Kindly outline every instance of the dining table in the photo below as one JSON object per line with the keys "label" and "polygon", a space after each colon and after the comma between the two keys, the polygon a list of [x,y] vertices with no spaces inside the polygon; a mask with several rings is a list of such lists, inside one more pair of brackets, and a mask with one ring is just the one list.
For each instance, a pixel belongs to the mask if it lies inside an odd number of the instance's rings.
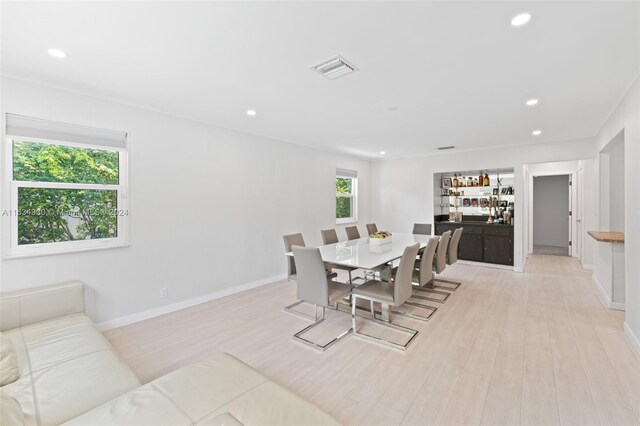
{"label": "dining table", "polygon": [[[367,237],[318,246],[323,261],[328,264],[360,269],[367,271],[382,271],[387,268],[385,276],[391,276],[392,262],[401,258],[406,247],[417,243],[420,244],[420,248],[425,248],[432,235],[427,235],[400,233],[392,233],[389,242],[382,244],[376,244],[371,242],[369,237]],[[383,320],[390,320],[390,312],[387,310],[382,313]],[[293,257],[293,252],[289,252],[285,254]]]}

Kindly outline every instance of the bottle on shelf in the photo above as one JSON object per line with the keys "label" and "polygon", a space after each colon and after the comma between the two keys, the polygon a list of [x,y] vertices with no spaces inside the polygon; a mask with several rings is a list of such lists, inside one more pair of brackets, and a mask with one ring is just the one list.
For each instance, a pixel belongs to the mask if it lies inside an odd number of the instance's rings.
{"label": "bottle on shelf", "polygon": [[487,173],[485,173],[483,180],[483,186],[488,187],[486,186],[490,186],[490,179]]}
{"label": "bottle on shelf", "polygon": [[480,174],[478,177],[478,185],[476,185],[481,187],[484,186],[484,179],[483,174],[481,171]]}
{"label": "bottle on shelf", "polygon": [[467,179],[467,185],[468,187],[472,187],[473,185],[473,178],[469,176]]}
{"label": "bottle on shelf", "polygon": [[456,188],[459,186],[459,181],[457,175],[458,174],[454,174],[453,181],[453,187]]}

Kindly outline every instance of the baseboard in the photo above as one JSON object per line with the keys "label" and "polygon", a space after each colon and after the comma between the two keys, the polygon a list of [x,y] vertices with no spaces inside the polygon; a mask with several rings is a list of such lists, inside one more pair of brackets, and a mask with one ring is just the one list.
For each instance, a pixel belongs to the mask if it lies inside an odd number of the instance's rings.
{"label": "baseboard", "polygon": [[626,306],[625,303],[615,302],[610,302],[610,308],[616,310],[624,311],[626,310]]}
{"label": "baseboard", "polygon": [[514,272],[523,273],[525,268],[525,266],[528,258],[529,257],[525,258],[521,266],[514,266],[513,269]]}
{"label": "baseboard", "polygon": [[235,294],[285,279],[287,275],[279,275],[238,286],[233,287],[216,292],[193,298],[141,312],[132,314],[97,324],[97,328],[101,331],[105,331],[124,326],[190,307]]}
{"label": "baseboard", "polygon": [[581,262],[582,268],[585,270],[594,270],[594,265],[590,264],[586,264]]}
{"label": "baseboard", "polygon": [[631,328],[626,321],[625,321],[623,325],[624,333],[626,337],[633,349],[637,357],[640,359],[640,340],[634,333],[631,329]]}
{"label": "baseboard", "polygon": [[594,273],[592,273],[592,280],[595,285],[597,289],[598,298],[602,304],[605,308],[610,309],[625,311],[626,307],[625,308],[625,303],[615,302],[611,301],[611,300],[606,293],[603,288],[601,284]]}
{"label": "baseboard", "polygon": [[514,267],[506,265],[493,264],[481,262],[462,260],[458,259],[457,263],[462,264],[475,266],[491,268],[496,269],[511,270],[515,270]]}

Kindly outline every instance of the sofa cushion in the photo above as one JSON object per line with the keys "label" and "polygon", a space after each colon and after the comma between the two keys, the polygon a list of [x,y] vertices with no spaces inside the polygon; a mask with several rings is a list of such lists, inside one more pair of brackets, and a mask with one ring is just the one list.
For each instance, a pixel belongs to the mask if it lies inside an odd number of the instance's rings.
{"label": "sofa cushion", "polygon": [[[172,372],[148,384],[104,404],[67,423],[81,425],[137,424],[144,425],[193,425],[231,424],[223,422],[232,418],[241,424],[288,425],[319,425],[338,424],[333,418],[318,408],[282,387],[272,382],[255,370],[229,354],[219,353],[211,360],[187,366]],[[225,416],[227,412],[231,417]]]}
{"label": "sofa cushion", "polygon": [[7,395],[3,392],[0,392],[0,425],[7,426],[20,426],[24,425],[24,420],[22,410],[20,405],[17,400]]}
{"label": "sofa cushion", "polygon": [[225,412],[212,418],[204,421],[198,422],[198,426],[244,426],[237,419],[228,412]]}
{"label": "sofa cushion", "polygon": [[16,351],[14,346],[12,340],[6,337],[0,332],[0,386],[15,382],[19,377],[19,371]]}
{"label": "sofa cushion", "polygon": [[27,424],[56,425],[75,417],[140,385],[139,381],[126,364],[122,361],[106,339],[95,327],[92,321],[85,314],[74,314],[7,331],[6,335],[15,343],[20,344],[24,355],[18,355],[21,377],[14,383],[4,386],[2,390],[19,401]]}

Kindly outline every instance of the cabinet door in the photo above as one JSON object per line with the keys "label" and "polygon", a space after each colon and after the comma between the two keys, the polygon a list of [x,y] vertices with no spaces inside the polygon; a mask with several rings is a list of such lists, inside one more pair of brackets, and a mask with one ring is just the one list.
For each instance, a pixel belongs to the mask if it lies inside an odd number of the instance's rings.
{"label": "cabinet door", "polygon": [[453,232],[458,226],[454,224],[442,223],[438,223],[440,224],[436,224],[436,235],[442,235],[444,232],[449,231]]}
{"label": "cabinet door", "polygon": [[509,265],[513,265],[511,238],[504,236],[498,236],[484,235],[484,262],[489,263]]}
{"label": "cabinet door", "polygon": [[482,235],[466,233],[463,231],[462,235],[460,239],[459,250],[459,258],[463,260],[476,261],[482,262],[483,258],[483,239]]}

